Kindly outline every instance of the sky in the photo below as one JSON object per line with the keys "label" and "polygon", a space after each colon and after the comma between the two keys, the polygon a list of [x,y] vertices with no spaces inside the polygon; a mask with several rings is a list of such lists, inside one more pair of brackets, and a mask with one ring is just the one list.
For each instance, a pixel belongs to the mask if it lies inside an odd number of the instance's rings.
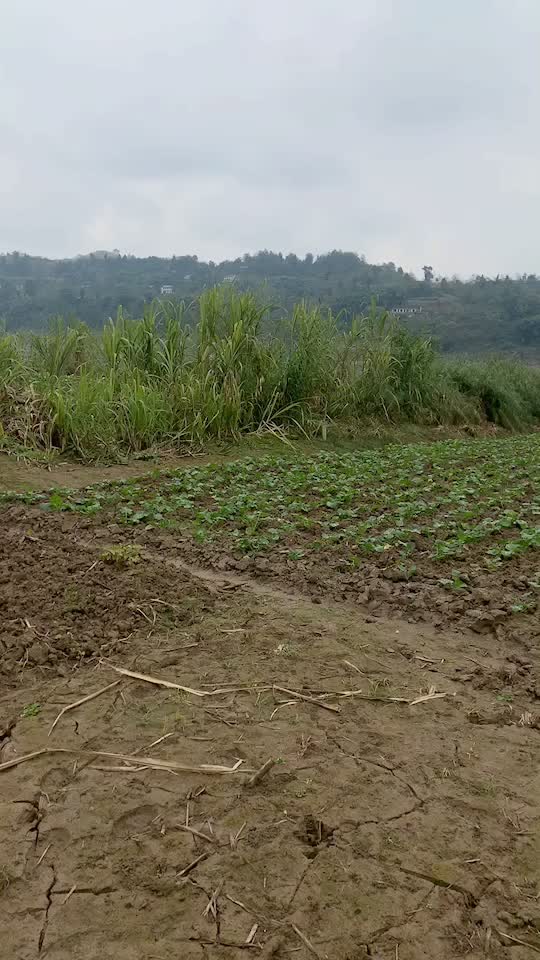
{"label": "sky", "polygon": [[0,251],[16,250],[58,258],[113,247],[139,256],[196,254],[202,259],[222,260],[266,248],[301,254],[339,249],[355,251],[374,262],[392,261],[418,273],[425,262],[444,274],[540,272],[540,0],[259,0],[16,0],[0,0]]}

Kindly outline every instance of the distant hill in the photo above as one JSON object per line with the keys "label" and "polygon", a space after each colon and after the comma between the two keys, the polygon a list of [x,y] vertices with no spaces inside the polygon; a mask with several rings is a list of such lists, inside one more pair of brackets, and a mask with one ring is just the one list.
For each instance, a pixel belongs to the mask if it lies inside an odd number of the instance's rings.
{"label": "distant hill", "polygon": [[0,323],[6,330],[44,330],[51,316],[75,317],[97,329],[122,305],[133,317],[141,314],[144,303],[158,297],[191,300],[205,288],[220,283],[230,283],[241,289],[258,289],[265,300],[285,309],[304,297],[342,313],[344,323],[356,313],[365,312],[372,297],[414,329],[432,333],[443,351],[459,353],[513,352],[524,357],[540,358],[540,277],[526,274],[518,278],[478,276],[467,282],[434,276],[431,266],[423,267],[424,279],[419,280],[393,263],[374,265],[353,253],[338,251],[315,257],[309,254],[305,258],[266,251],[219,263],[200,261],[194,256],[136,258],[105,250],[66,260],[53,260],[16,253],[0,255]]}

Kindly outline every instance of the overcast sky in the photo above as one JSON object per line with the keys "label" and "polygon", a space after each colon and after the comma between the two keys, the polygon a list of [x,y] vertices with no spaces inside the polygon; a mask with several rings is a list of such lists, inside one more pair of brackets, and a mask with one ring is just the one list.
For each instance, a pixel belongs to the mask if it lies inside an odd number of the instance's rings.
{"label": "overcast sky", "polygon": [[114,246],[136,255],[193,253],[215,260],[261,249],[319,253],[335,248],[355,250],[373,261],[391,260],[417,272],[426,261],[443,273],[540,272],[540,0],[160,0],[0,0],[0,248],[58,257]]}

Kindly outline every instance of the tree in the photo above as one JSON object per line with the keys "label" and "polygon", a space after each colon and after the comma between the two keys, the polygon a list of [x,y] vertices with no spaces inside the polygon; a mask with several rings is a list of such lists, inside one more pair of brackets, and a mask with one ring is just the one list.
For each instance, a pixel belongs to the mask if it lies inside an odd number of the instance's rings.
{"label": "tree", "polygon": [[517,327],[517,331],[524,345],[530,346],[535,345],[540,345],[540,314],[534,316],[530,316],[522,320]]}
{"label": "tree", "polygon": [[422,268],[424,275],[424,282],[429,283],[433,280],[434,274],[433,269],[431,265],[424,265]]}

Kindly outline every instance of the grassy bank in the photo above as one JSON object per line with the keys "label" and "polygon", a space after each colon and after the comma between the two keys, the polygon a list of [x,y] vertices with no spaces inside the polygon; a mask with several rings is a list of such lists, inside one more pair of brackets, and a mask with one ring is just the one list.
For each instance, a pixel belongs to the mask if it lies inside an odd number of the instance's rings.
{"label": "grassy bank", "polygon": [[371,422],[457,425],[489,422],[517,431],[540,422],[540,372],[508,360],[453,364],[439,358],[428,340],[410,335],[386,313],[372,309],[368,316],[355,319],[349,331],[343,333],[336,318],[322,310],[299,303],[289,318],[271,327],[268,311],[251,295],[220,288],[207,291],[188,314],[182,304],[162,303],[148,306],[142,318],[134,321],[119,311],[98,336],[80,326],[54,322],[48,335],[0,338],[0,442],[36,449],[68,451],[84,458],[112,457],[145,449],[156,444],[180,445],[236,438],[247,433],[269,429],[325,437],[330,424]]}

